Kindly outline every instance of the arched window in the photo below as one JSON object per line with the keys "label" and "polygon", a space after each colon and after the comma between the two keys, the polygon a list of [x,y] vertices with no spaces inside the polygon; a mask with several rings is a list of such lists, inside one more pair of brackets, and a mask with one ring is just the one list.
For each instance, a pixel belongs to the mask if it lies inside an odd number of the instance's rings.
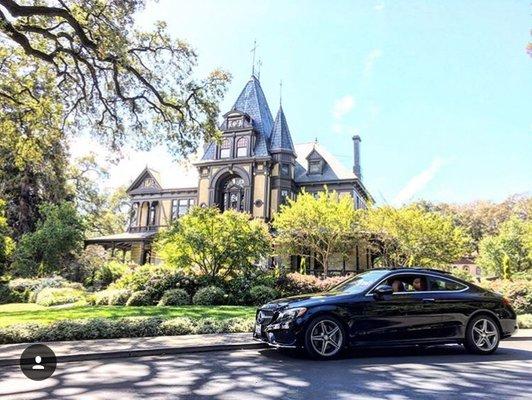
{"label": "arched window", "polygon": [[241,177],[233,176],[226,179],[221,186],[221,204],[220,204],[222,211],[233,209],[239,211],[244,211],[244,181]]}
{"label": "arched window", "polygon": [[229,158],[231,155],[231,143],[229,139],[224,139],[221,144],[220,157],[223,158]]}
{"label": "arched window", "polygon": [[246,137],[241,137],[237,142],[237,157],[246,157],[248,154],[248,138]]}

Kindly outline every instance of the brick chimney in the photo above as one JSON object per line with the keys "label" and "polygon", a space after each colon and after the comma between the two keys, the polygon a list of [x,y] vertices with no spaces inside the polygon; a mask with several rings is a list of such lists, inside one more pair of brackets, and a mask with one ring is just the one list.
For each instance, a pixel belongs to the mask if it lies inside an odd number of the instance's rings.
{"label": "brick chimney", "polygon": [[361,139],[359,135],[355,135],[351,138],[353,139],[354,147],[354,160],[353,171],[356,176],[361,180],[362,180],[361,166],[360,163],[360,145]]}

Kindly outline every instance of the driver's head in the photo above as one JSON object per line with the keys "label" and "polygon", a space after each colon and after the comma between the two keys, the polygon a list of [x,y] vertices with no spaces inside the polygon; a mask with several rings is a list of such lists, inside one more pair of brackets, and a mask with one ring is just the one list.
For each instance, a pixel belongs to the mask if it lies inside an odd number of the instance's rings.
{"label": "driver's head", "polygon": [[423,278],[419,277],[418,277],[413,280],[413,286],[416,291],[422,291],[426,289],[425,286],[425,282]]}

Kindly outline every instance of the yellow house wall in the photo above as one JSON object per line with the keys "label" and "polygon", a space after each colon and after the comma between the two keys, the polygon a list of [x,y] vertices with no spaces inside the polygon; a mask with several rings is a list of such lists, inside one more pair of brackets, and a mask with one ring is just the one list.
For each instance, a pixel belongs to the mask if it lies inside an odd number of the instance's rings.
{"label": "yellow house wall", "polygon": [[210,178],[206,177],[204,178],[200,178],[198,188],[198,205],[205,204],[209,204],[209,179]]}
{"label": "yellow house wall", "polygon": [[161,201],[160,213],[159,218],[159,225],[169,225],[171,222],[171,208],[172,200],[170,199],[166,199]]}
{"label": "yellow house wall", "polygon": [[[265,189],[265,176],[261,174],[254,177],[253,192],[253,218],[264,218],[264,211],[265,207],[267,207],[266,203],[265,192],[264,187]],[[256,200],[261,200],[263,204],[259,208],[254,204]]]}
{"label": "yellow house wall", "polygon": [[133,243],[131,247],[131,261],[134,263],[139,264],[141,263],[141,259],[143,247],[144,246],[140,243]]}

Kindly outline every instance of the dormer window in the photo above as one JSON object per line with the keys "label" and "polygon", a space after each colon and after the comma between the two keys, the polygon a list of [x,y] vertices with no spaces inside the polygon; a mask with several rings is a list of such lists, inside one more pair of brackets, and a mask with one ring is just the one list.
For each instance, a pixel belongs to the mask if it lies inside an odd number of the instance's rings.
{"label": "dormer window", "polygon": [[312,160],[314,161],[309,161],[309,174],[321,174],[322,172],[322,168],[323,162],[320,160]]}
{"label": "dormer window", "polygon": [[231,155],[231,143],[229,139],[224,139],[221,144],[220,151],[220,158],[229,158]]}
{"label": "dormer window", "polygon": [[237,142],[237,157],[246,157],[248,154],[248,138],[246,137],[241,137]]}

